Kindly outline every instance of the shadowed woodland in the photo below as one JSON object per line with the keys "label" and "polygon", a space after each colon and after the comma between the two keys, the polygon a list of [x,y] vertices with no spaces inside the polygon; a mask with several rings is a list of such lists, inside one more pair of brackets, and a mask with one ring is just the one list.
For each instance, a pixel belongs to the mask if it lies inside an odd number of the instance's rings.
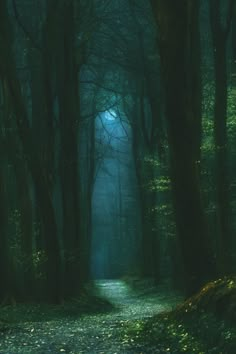
{"label": "shadowed woodland", "polygon": [[236,0],[0,0],[0,353],[138,353],[236,353],[236,216]]}

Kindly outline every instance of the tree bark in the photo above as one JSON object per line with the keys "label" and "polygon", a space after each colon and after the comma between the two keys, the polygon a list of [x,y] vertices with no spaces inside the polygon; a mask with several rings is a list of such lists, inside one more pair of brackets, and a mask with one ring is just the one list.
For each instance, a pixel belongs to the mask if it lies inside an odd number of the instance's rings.
{"label": "tree bark", "polygon": [[9,258],[8,235],[8,205],[6,185],[6,172],[3,153],[4,149],[4,145],[2,143],[2,136],[0,136],[0,142],[1,142],[0,146],[1,150],[0,159],[0,215],[0,303],[5,301],[9,296],[13,296],[10,281],[10,276],[11,278],[10,271]]}
{"label": "tree bark", "polygon": [[[228,92],[227,81],[227,41],[230,30],[232,19],[231,13],[228,14],[226,26],[224,28],[221,22],[221,11],[220,0],[210,0],[210,18],[212,35],[214,60],[215,82],[214,124],[215,159],[216,169],[216,202],[218,226],[217,245],[217,255],[220,272],[224,274],[230,270],[230,251],[232,243],[230,228],[230,207],[229,188],[228,165],[227,132],[227,96]],[[228,12],[232,10],[230,4],[234,2],[230,0]]]}
{"label": "tree bark", "polygon": [[234,5],[233,13],[232,26],[232,66],[233,82],[235,86],[236,84],[236,6]]}
{"label": "tree bark", "polygon": [[62,191],[63,207],[63,234],[65,258],[65,295],[70,296],[75,295],[79,290],[83,283],[82,276],[84,265],[81,258],[80,220],[79,199],[79,177],[78,170],[79,166],[78,153],[78,125],[80,114],[79,96],[78,87],[78,76],[75,58],[75,39],[74,16],[73,0],[70,4],[65,3],[62,14],[63,18],[62,48],[60,53],[61,57],[61,63],[58,74],[58,83],[60,128],[61,142],[60,175]]}
{"label": "tree bark", "polygon": [[200,288],[204,282],[215,276],[215,268],[211,249],[209,243],[209,237],[202,202],[199,178],[199,163],[201,134],[201,91],[200,52],[198,20],[199,1],[187,1],[181,0],[174,3],[170,0],[152,0],[154,14],[159,30],[159,46],[161,58],[161,65],[165,90],[165,112],[167,124],[170,159],[172,188],[176,220],[176,225],[182,253],[186,276],[186,289],[188,296]]}

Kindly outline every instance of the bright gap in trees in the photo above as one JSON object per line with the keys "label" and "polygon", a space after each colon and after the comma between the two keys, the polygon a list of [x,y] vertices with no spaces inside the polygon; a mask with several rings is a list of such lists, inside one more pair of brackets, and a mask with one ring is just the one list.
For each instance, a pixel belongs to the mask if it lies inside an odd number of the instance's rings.
{"label": "bright gap in trees", "polygon": [[114,109],[107,111],[97,116],[95,122],[95,137],[96,145],[95,149],[96,167],[96,176],[93,193],[92,204],[92,234],[91,267],[92,277],[96,279],[103,278],[118,278],[135,272],[138,267],[138,257],[140,238],[140,232],[139,201],[137,183],[132,148],[132,139],[131,128],[126,116]]}

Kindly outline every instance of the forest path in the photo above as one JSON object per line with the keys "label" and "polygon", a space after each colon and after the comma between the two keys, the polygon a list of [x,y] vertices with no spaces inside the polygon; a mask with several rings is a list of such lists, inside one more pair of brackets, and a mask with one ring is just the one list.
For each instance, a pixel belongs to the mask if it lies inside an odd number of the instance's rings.
{"label": "forest path", "polygon": [[162,292],[157,292],[153,287],[145,285],[136,291],[132,290],[126,283],[118,280],[106,280],[102,281],[96,281],[96,286],[100,294],[106,298],[116,306],[117,310],[108,313],[94,314],[85,314],[76,318],[70,317],[42,322],[27,322],[23,323],[17,328],[13,328],[6,333],[1,334],[0,339],[0,354],[45,354],[49,353],[54,354],[64,353],[73,354],[130,354],[165,353],[159,348],[143,348],[132,338],[127,333],[127,328],[137,325],[139,320],[145,320],[153,315],[169,309],[179,301],[178,297],[173,297],[169,291],[167,295]]}
{"label": "forest path", "polygon": [[132,320],[141,319],[153,316],[153,314],[156,314],[171,308],[173,305],[173,296],[171,296],[169,292],[168,296],[163,290],[163,288],[159,290],[153,286],[148,282],[143,281],[143,284],[137,283],[137,290],[132,289],[131,287],[124,282],[119,280],[103,280],[95,282],[98,289],[101,295],[115,305],[119,310],[115,317],[121,317],[128,320]]}

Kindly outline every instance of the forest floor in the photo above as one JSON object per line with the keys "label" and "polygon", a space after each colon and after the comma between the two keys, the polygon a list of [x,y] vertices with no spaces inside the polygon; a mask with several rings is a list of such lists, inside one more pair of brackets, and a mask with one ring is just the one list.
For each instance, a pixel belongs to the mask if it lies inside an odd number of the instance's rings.
{"label": "forest floor", "polygon": [[[219,331],[226,331],[226,327],[219,328],[215,320],[208,316],[201,319],[201,323],[207,327],[202,329],[203,335],[195,336],[193,332],[197,330],[192,322],[188,327],[181,322],[169,318],[168,311],[172,310],[182,299],[180,295],[176,294],[165,288],[154,288],[149,284],[145,283],[135,288],[129,286],[126,282],[117,280],[112,281],[96,281],[96,288],[102,298],[110,301],[103,300],[95,305],[84,303],[84,311],[81,311],[81,301],[78,307],[76,301],[59,307],[42,305],[17,305],[13,307],[5,307],[0,309],[0,325],[2,319],[2,327],[0,327],[0,354],[55,354],[59,353],[78,354],[125,354],[172,353],[203,354],[207,353],[224,354],[236,354],[236,348],[231,346],[229,350],[221,350],[220,347],[216,347],[215,338]],[[212,341],[214,342],[210,345],[205,342],[203,337],[211,327]],[[232,333],[228,331],[225,335],[223,342],[229,337],[232,343]],[[99,312],[97,305],[101,308]]]}

